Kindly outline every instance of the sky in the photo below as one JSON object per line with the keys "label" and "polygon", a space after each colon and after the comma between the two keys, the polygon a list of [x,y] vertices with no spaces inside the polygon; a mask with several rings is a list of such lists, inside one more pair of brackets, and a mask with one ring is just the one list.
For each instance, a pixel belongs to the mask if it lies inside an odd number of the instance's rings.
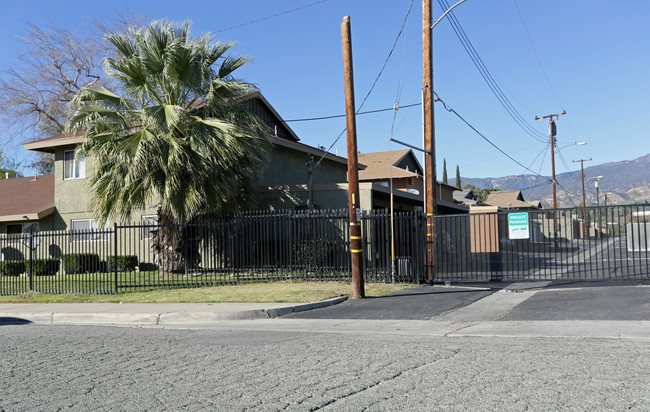
{"label": "sky", "polygon": [[[438,179],[442,176],[443,158],[451,179],[459,166],[462,177],[495,177],[525,173],[551,175],[548,123],[534,118],[567,111],[557,121],[556,173],[580,170],[572,160],[593,158],[592,164],[634,159],[650,152],[650,123],[647,118],[650,90],[650,24],[650,2],[642,0],[605,1],[601,0],[468,0],[454,9],[453,14],[493,81],[486,82],[455,33],[448,16],[433,29],[434,90],[446,104],[475,129],[437,102],[435,106],[435,142]],[[294,120],[345,114],[341,33],[341,18],[350,15],[356,104],[360,112],[399,107],[395,110],[357,116],[358,150],[363,153],[404,148],[390,137],[422,148],[422,107],[401,107],[420,103],[422,84],[422,1],[400,0],[260,0],[175,2],[114,0],[110,2],[22,0],[18,2],[4,2],[0,25],[0,67],[14,67],[22,46],[18,40],[29,24],[87,30],[90,20],[126,12],[145,15],[147,21],[165,18],[174,21],[192,20],[193,34],[213,33],[217,40],[238,42],[230,51],[252,60],[239,70],[238,77],[254,84],[306,145],[323,146],[345,157],[346,134],[336,140],[345,127],[345,118],[305,121]],[[25,158],[27,152],[19,147],[6,150],[18,160]],[[433,0],[433,20],[445,12],[437,0]],[[359,107],[375,81],[375,85],[363,106]],[[572,143],[584,141],[588,144],[577,146]]]}

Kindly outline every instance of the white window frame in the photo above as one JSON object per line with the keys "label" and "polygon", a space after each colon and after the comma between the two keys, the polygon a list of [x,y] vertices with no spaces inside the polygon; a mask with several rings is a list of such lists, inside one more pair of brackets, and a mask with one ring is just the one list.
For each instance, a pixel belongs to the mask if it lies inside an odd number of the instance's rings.
{"label": "white window frame", "polygon": [[[141,239],[151,239],[153,230],[158,230],[158,215],[141,215]],[[150,227],[154,225],[156,227]]]}
{"label": "white window frame", "polygon": [[[81,179],[85,178],[85,155],[77,155],[77,150],[65,150],[63,158],[63,176],[64,180],[68,180]],[[72,169],[71,176],[66,176],[68,168],[67,166],[68,162],[72,162]],[[73,155],[71,160],[66,158],[68,153],[72,153]]]}
{"label": "white window frame", "polygon": [[[70,226],[71,237],[70,238],[71,242],[80,242],[101,241],[105,241],[110,240],[110,232],[108,232],[108,226],[102,229],[99,229],[95,220],[93,219],[72,219]],[[90,229],[83,229],[75,230],[73,225],[77,222],[89,222]]]}

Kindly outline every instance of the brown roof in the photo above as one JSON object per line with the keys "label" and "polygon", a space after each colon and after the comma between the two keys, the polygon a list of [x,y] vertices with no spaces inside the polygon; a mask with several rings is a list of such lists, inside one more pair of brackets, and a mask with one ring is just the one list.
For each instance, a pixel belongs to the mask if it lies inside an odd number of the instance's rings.
{"label": "brown roof", "polygon": [[30,150],[53,153],[55,147],[74,145],[81,143],[83,139],[83,133],[78,133],[76,134],[63,134],[46,138],[36,140],[23,144],[24,149]]}
{"label": "brown roof", "polygon": [[44,176],[7,179],[0,180],[0,211],[0,221],[6,222],[11,221],[18,221],[37,220],[54,212],[54,175],[44,175]]}
{"label": "brown roof", "polygon": [[362,153],[358,154],[358,162],[367,166],[365,169],[359,171],[359,180],[364,181],[380,179],[387,179],[391,177],[395,178],[412,177],[418,177],[417,173],[394,166],[397,163],[409,153],[411,149],[405,149],[401,150],[387,151],[382,152]]}
{"label": "brown roof", "polygon": [[495,206],[502,208],[537,208],[537,204],[524,201],[523,195],[520,190],[512,190],[510,191],[494,191],[489,194],[487,200],[486,198],[485,204]]}

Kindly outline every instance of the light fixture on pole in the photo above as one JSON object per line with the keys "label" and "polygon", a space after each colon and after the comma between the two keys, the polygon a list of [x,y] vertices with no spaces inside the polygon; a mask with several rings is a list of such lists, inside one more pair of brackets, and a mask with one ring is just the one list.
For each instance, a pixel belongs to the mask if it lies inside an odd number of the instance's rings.
{"label": "light fixture on pole", "polygon": [[604,177],[602,176],[597,176],[595,177],[587,179],[590,181],[593,181],[595,185],[597,196],[597,206],[600,206],[599,201],[599,181],[604,180]]}

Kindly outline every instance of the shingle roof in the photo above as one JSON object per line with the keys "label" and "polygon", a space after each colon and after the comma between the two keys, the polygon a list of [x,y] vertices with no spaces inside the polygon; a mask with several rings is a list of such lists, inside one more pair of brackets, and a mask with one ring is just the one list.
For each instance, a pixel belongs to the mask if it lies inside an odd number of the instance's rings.
{"label": "shingle roof", "polygon": [[523,200],[523,196],[520,190],[512,190],[510,191],[494,191],[489,194],[487,200],[486,198],[485,204],[493,206],[497,206],[501,208],[537,208],[536,204],[527,202]]}
{"label": "shingle roof", "polygon": [[364,170],[359,170],[359,181],[365,180],[386,179],[391,177],[391,173],[393,178],[414,177],[420,176],[417,173],[394,166],[397,163],[410,152],[410,149],[405,149],[401,150],[387,151],[381,152],[363,153],[358,155],[358,162],[366,166]]}
{"label": "shingle roof", "polygon": [[54,175],[44,175],[44,176],[7,179],[0,180],[0,211],[0,221],[7,221],[24,220],[24,215],[30,220],[36,220],[48,215],[54,211]]}

